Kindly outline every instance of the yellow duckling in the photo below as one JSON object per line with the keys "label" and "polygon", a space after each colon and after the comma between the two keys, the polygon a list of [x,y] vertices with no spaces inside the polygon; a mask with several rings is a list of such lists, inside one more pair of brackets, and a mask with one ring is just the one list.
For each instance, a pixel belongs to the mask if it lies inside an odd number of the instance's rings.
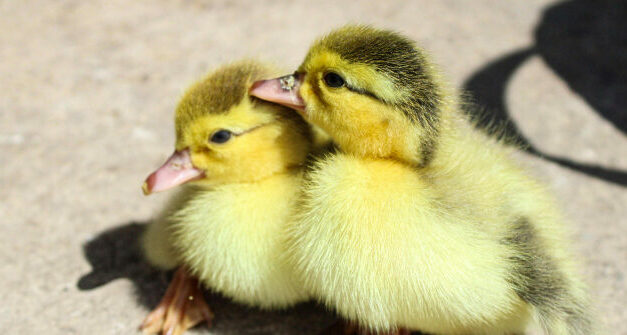
{"label": "yellow duckling", "polygon": [[142,242],[145,254],[150,263],[164,269],[179,268],[161,303],[146,319],[141,328],[146,333],[179,334],[201,321],[211,322],[212,314],[204,301],[197,282],[238,302],[263,308],[277,308],[289,306],[307,299],[305,292],[284,260],[286,249],[284,229],[301,186],[302,166],[311,147],[311,130],[302,118],[284,107],[253,98],[248,95],[248,88],[253,81],[272,75],[277,72],[266,65],[252,61],[242,61],[217,69],[191,87],[184,95],[176,110],[176,144],[174,153],[163,166],[149,176],[143,186],[145,194],[165,190],[188,182],[192,184],[175,197],[162,216],[149,226]]}
{"label": "yellow duckling", "polygon": [[408,329],[438,334],[522,334],[534,318],[548,334],[593,334],[593,326],[588,314],[584,288],[577,276],[562,230],[562,220],[549,195],[509,159],[505,147],[476,131],[465,117],[424,53],[409,39],[397,33],[364,26],[348,26],[332,32],[313,44],[303,63],[293,75],[255,83],[250,91],[253,96],[283,104],[299,111],[309,122],[322,128],[338,146],[339,152],[319,160],[308,174],[299,221],[290,229],[292,244],[290,255],[311,294],[345,318],[359,325],[364,333],[406,333]]}

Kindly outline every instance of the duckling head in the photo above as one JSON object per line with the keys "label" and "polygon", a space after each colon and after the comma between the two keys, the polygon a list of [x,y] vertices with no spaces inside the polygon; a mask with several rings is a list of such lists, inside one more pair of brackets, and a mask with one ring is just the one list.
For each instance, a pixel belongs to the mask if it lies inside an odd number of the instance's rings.
{"label": "duckling head", "polygon": [[282,104],[298,111],[311,123],[323,129],[343,151],[363,156],[393,158],[419,165],[427,165],[434,151],[435,139],[438,135],[438,125],[444,102],[443,88],[433,67],[428,61],[424,52],[409,39],[393,31],[376,29],[368,26],[345,26],[314,42],[302,64],[294,74],[278,78],[256,82],[251,89],[251,95]]}
{"label": "duckling head", "polygon": [[248,90],[252,82],[261,78],[272,76],[275,72],[264,65],[251,61],[243,61],[219,68],[191,87],[183,96],[176,109],[175,122],[176,138],[175,151],[165,163],[148,177],[142,187],[145,194],[163,191],[188,182],[192,182],[199,185],[210,186],[227,183],[253,182],[303,164],[309,151],[310,141],[310,129],[301,117],[282,106],[257,99],[249,96]]}

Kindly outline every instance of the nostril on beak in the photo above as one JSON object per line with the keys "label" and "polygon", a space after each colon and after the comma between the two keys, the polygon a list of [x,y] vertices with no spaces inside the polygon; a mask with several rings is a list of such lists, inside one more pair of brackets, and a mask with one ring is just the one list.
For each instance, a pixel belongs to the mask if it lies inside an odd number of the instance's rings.
{"label": "nostril on beak", "polygon": [[279,78],[280,85],[283,90],[287,91],[291,91],[295,86],[296,80],[294,74],[290,74]]}

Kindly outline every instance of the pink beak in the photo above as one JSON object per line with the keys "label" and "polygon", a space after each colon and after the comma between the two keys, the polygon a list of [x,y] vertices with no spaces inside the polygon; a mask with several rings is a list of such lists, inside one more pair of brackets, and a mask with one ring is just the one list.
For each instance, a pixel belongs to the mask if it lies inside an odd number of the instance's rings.
{"label": "pink beak", "polygon": [[166,190],[190,181],[204,177],[204,172],[194,167],[191,160],[190,154],[188,148],[180,151],[175,151],[162,166],[152,173],[148,177],[142,186],[142,189],[145,195]]}
{"label": "pink beak", "polygon": [[256,81],[251,87],[249,91],[249,94],[258,98],[283,105],[301,112],[305,112],[305,104],[299,93],[299,90],[303,80],[304,76],[303,74],[293,74],[273,79]]}

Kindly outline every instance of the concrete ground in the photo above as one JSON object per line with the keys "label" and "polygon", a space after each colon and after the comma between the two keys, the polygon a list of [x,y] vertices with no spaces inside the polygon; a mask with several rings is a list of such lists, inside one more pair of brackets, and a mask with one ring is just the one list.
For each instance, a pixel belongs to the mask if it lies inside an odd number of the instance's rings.
{"label": "concrete ground", "polygon": [[[141,195],[140,183],[173,149],[173,109],[183,89],[213,66],[248,55],[283,64],[287,70],[296,68],[313,38],[346,22],[363,22],[403,31],[429,50],[454,85],[468,89],[495,117],[512,119],[511,131],[531,146],[529,152],[520,155],[521,161],[552,187],[574,229],[577,249],[601,320],[609,334],[627,334],[627,218],[627,133],[626,18],[625,1],[572,1],[560,4],[545,0],[507,1],[494,0],[400,1],[246,1],[0,0],[0,269],[0,334],[133,334],[150,307],[155,305],[167,284],[165,275],[152,270],[138,257],[136,237],[169,195],[165,194],[147,198]],[[219,296],[209,297],[216,314],[214,329],[199,328],[196,333],[233,334],[314,334],[334,320],[332,316],[312,303],[279,313],[263,312],[237,305]]]}

